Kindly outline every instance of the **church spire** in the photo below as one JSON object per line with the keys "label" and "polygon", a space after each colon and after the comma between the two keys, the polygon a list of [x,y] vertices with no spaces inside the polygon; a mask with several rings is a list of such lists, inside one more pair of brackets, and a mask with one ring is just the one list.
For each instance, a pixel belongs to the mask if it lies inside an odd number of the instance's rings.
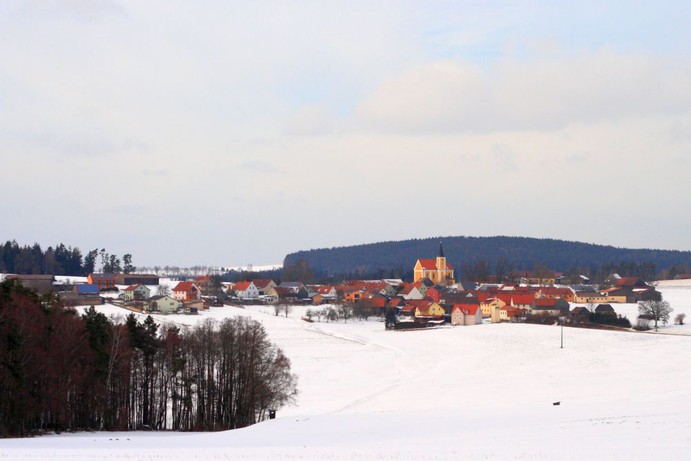
{"label": "church spire", "polygon": [[439,248],[438,257],[445,257],[443,249],[442,241],[440,239]]}

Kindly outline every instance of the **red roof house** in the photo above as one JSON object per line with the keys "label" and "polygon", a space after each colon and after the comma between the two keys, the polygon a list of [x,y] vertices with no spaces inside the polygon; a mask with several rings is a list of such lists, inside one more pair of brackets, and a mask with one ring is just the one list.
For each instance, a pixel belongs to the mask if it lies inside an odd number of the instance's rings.
{"label": "red roof house", "polygon": [[190,281],[186,281],[180,282],[173,288],[173,296],[176,300],[183,301],[192,301],[201,299],[202,292],[200,287],[194,282]]}
{"label": "red roof house", "polygon": [[468,304],[454,304],[451,311],[451,321],[452,325],[476,325],[482,323],[482,312],[479,304],[473,303]]}

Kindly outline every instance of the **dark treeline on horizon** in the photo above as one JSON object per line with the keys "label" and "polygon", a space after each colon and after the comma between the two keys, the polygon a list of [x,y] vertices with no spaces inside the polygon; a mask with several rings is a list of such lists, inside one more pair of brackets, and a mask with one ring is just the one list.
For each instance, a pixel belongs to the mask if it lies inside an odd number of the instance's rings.
{"label": "dark treeline on horizon", "polygon": [[103,249],[93,249],[84,256],[78,247],[68,247],[61,243],[54,247],[50,246],[44,251],[38,243],[31,245],[20,246],[15,240],[8,241],[0,245],[0,273],[68,275],[73,276],[86,276],[95,271],[99,262],[101,271],[109,273],[129,273],[134,272],[135,268],[132,264],[132,258],[131,254],[125,254],[121,259],[115,255],[109,254]]}
{"label": "dark treeline on horizon", "polygon": [[[336,283],[346,279],[376,279],[391,278],[412,280],[414,262],[420,258],[435,258],[440,239],[449,263],[454,264],[458,280],[484,281],[489,278],[501,281],[512,271],[554,271],[573,276],[585,275],[597,284],[614,271],[622,276],[640,277],[645,280],[664,279],[691,272],[691,251],[632,249],[558,240],[500,236],[496,237],[440,237],[301,251],[286,255],[282,269],[255,272],[243,271],[228,271],[221,278],[231,282],[261,278],[267,278],[277,281],[301,281],[305,283]],[[136,270],[130,254],[125,254],[122,259],[101,249],[91,250],[84,256],[79,248],[67,247],[63,244],[43,250],[39,244],[20,246],[15,240],[0,244],[0,273],[85,276],[97,270],[112,273],[130,273]]]}
{"label": "dark treeline on horizon", "polygon": [[262,325],[258,322],[243,318],[226,319],[218,324],[208,320],[189,330],[182,330],[171,325],[160,329],[150,316],[140,322],[132,313],[121,323],[115,323],[92,307],[83,316],[62,307],[54,297],[38,295],[15,281],[0,282],[0,437],[21,436],[52,431],[164,429],[184,431],[214,431],[244,427],[265,419],[269,409],[277,409],[292,400],[296,393],[296,378],[290,371],[290,363],[280,350],[271,344]]}
{"label": "dark treeline on horizon", "polygon": [[432,238],[368,244],[345,247],[317,249],[296,252],[285,256],[283,273],[285,280],[306,274],[317,280],[336,280],[340,278],[412,278],[413,266],[418,258],[435,258],[441,239],[447,261],[455,266],[456,278],[460,280],[480,280],[489,275],[502,277],[513,271],[540,271],[547,270],[575,275],[585,275],[595,282],[601,281],[611,273],[616,272],[623,276],[634,276],[649,280],[657,278],[671,278],[680,273],[687,273],[691,266],[691,251],[636,249],[627,249],[577,242],[517,237],[437,237]]}
{"label": "dark treeline on horizon", "polygon": [[[625,262],[615,263],[611,262],[599,267],[592,267],[572,268],[564,273],[564,283],[577,284],[583,283],[582,275],[588,276],[592,283],[602,283],[611,274],[616,273],[623,277],[639,277],[647,281],[670,278],[677,274],[689,272],[687,266],[674,266],[670,269],[657,272],[654,263],[645,263]],[[328,274],[324,271],[313,270],[304,259],[300,259],[287,267],[287,271],[283,272],[280,280],[287,281],[305,281],[317,283],[339,283],[344,280],[366,280],[394,279],[413,280],[413,272],[410,268],[382,269],[371,271],[356,271],[332,274]],[[483,260],[476,260],[462,264],[460,268],[456,268],[458,280],[463,281],[507,283],[512,281],[511,275],[523,272],[514,269],[515,265],[509,261],[501,260],[493,263]],[[547,277],[555,273],[544,265],[537,265],[529,272]],[[247,280],[254,278],[270,278],[264,273],[253,273]]]}

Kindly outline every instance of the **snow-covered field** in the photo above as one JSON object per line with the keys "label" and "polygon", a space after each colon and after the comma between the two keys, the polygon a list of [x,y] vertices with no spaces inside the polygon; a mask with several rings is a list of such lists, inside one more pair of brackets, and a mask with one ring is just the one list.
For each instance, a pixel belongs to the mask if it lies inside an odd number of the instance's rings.
{"label": "snow-covered field", "polygon": [[[156,321],[190,325],[206,318],[246,315],[262,322],[272,338],[291,358],[294,372],[299,376],[300,395],[296,405],[279,410],[278,418],[243,430],[206,434],[154,433],[88,433],[0,440],[0,460],[43,460],[332,459],[666,459],[688,459],[691,448],[691,326],[666,326],[657,334],[564,328],[564,349],[560,348],[560,327],[521,324],[496,324],[407,332],[386,332],[381,322],[309,323],[299,320],[305,308],[296,308],[288,318],[274,316],[272,307],[258,306],[245,308],[213,308],[196,316],[158,316]],[[691,286],[662,285],[658,287],[677,313],[685,312],[691,322]],[[635,305],[615,305],[616,310],[634,320]],[[106,305],[103,312],[124,315],[128,312]]]}

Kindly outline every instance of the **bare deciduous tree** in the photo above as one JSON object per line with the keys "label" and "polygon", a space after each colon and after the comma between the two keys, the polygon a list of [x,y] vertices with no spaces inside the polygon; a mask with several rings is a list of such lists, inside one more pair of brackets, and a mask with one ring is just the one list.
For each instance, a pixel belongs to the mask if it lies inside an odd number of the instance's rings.
{"label": "bare deciduous tree", "polygon": [[666,324],[669,320],[670,315],[673,310],[667,301],[660,301],[651,300],[639,302],[639,314],[643,316],[649,316],[654,322],[654,327],[657,332],[658,320]]}
{"label": "bare deciduous tree", "polygon": [[334,321],[338,320],[338,313],[335,308],[331,307],[327,309],[326,308],[325,316],[328,322],[329,321]]}
{"label": "bare deciduous tree", "polygon": [[366,302],[360,301],[352,304],[352,313],[355,317],[363,320],[367,320],[371,316],[375,316],[378,310]]}
{"label": "bare deciduous tree", "polygon": [[344,303],[338,306],[338,312],[340,316],[344,321],[345,323],[351,316],[352,318],[353,309],[351,305],[347,303]]}

